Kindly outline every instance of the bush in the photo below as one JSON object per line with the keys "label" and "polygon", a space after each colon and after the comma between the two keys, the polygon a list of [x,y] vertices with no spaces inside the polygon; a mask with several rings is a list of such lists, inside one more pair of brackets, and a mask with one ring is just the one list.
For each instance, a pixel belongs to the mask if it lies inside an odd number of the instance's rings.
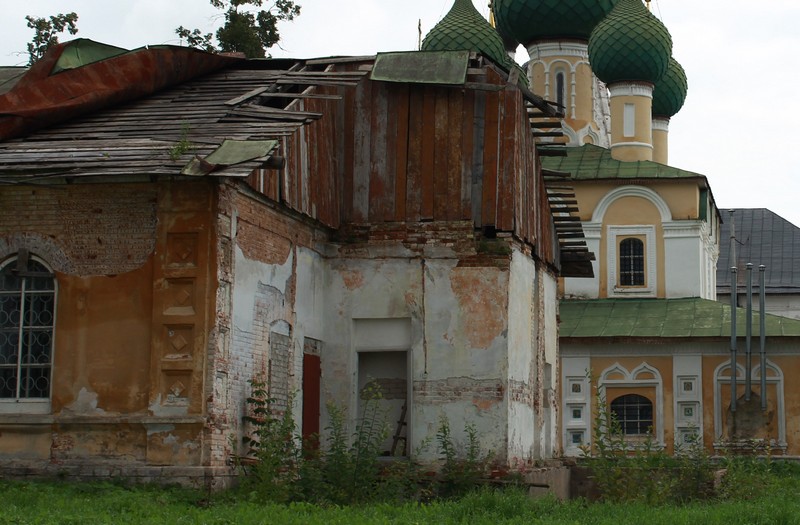
{"label": "bush", "polygon": [[642,441],[632,442],[624,434],[619,423],[607,403],[604,393],[590,376],[595,392],[596,408],[592,433],[592,446],[584,446],[583,452],[602,499],[614,502],[640,501],[649,504],[661,504],[688,501],[705,498],[711,493],[714,473],[714,466],[698,438],[676,449],[675,457],[670,455],[649,435]]}

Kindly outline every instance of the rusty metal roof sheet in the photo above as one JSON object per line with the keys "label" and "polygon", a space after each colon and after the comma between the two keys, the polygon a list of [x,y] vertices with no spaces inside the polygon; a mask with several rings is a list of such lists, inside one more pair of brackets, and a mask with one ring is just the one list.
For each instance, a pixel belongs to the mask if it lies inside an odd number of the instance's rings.
{"label": "rusty metal roof sheet", "polygon": [[[0,140],[24,136],[33,131],[86,113],[137,99],[230,65],[239,60],[192,49],[169,46],[144,48],[120,54],[109,53],[108,49],[102,50],[111,57],[105,59],[89,58],[89,63],[82,66],[69,59],[55,70],[64,53],[70,54],[74,46],[82,44],[80,40],[53,46],[44,57],[31,67],[10,91],[0,96]],[[68,61],[75,68],[65,69]]]}

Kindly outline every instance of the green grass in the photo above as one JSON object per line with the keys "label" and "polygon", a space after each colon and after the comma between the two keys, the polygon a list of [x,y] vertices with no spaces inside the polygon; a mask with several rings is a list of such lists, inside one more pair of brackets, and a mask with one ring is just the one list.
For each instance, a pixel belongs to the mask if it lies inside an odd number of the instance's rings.
{"label": "green grass", "polygon": [[205,494],[180,489],[156,487],[130,487],[109,483],[75,484],[63,482],[0,482],[0,524],[148,524],[157,523],[180,524],[326,524],[419,524],[423,523],[480,525],[527,524],[654,524],[674,525],[687,524],[800,524],[800,475],[793,473],[776,474],[767,489],[747,500],[693,503],[683,506],[664,506],[655,508],[639,503],[614,504],[608,503],[588,503],[582,500],[560,503],[552,498],[533,500],[518,490],[495,491],[486,489],[472,493],[458,500],[428,503],[374,504],[352,507],[322,507],[304,503],[281,505],[249,501],[247,494],[227,493],[214,496],[208,501]]}

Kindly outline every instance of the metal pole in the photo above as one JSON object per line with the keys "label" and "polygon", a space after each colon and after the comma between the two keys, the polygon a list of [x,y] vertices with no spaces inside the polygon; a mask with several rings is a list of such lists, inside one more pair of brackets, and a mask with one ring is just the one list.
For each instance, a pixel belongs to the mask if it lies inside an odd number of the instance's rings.
{"label": "metal pole", "polygon": [[760,372],[761,394],[761,408],[763,412],[767,409],[767,399],[766,380],[767,376],[766,363],[766,338],[765,285],[765,265],[760,265],[759,268],[760,273],[759,278],[759,301],[760,323]]}
{"label": "metal pole", "polygon": [[745,386],[745,401],[750,401],[751,391],[751,371],[752,367],[751,356],[752,318],[752,279],[753,263],[746,263],[747,278],[746,289],[746,363]]}
{"label": "metal pole", "polygon": [[731,405],[730,409],[733,414],[736,411],[737,385],[736,377],[737,373],[737,350],[736,327],[737,293],[738,295],[737,276],[737,269],[734,265],[731,269],[731,357],[730,371],[731,375],[730,379],[731,383]]}

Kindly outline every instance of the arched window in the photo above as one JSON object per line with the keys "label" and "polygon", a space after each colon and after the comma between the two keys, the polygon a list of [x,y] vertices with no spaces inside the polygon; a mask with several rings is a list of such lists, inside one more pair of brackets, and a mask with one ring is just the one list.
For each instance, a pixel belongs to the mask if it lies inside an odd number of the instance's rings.
{"label": "arched window", "polygon": [[618,422],[624,435],[638,435],[651,434],[653,426],[653,405],[651,401],[643,396],[635,394],[627,394],[616,398],[611,403],[611,411]]}
{"label": "arched window", "polygon": [[54,275],[41,263],[21,251],[17,256],[0,264],[0,401],[42,400],[50,398],[56,289]]}
{"label": "arched window", "polygon": [[562,71],[558,71],[556,74],[556,101],[560,108],[564,112],[565,116],[567,112],[566,103],[566,90],[565,73]]}
{"label": "arched window", "polygon": [[637,238],[625,238],[620,242],[619,251],[619,267],[620,269],[619,282],[621,286],[645,286],[645,268],[644,245],[643,241]]}

